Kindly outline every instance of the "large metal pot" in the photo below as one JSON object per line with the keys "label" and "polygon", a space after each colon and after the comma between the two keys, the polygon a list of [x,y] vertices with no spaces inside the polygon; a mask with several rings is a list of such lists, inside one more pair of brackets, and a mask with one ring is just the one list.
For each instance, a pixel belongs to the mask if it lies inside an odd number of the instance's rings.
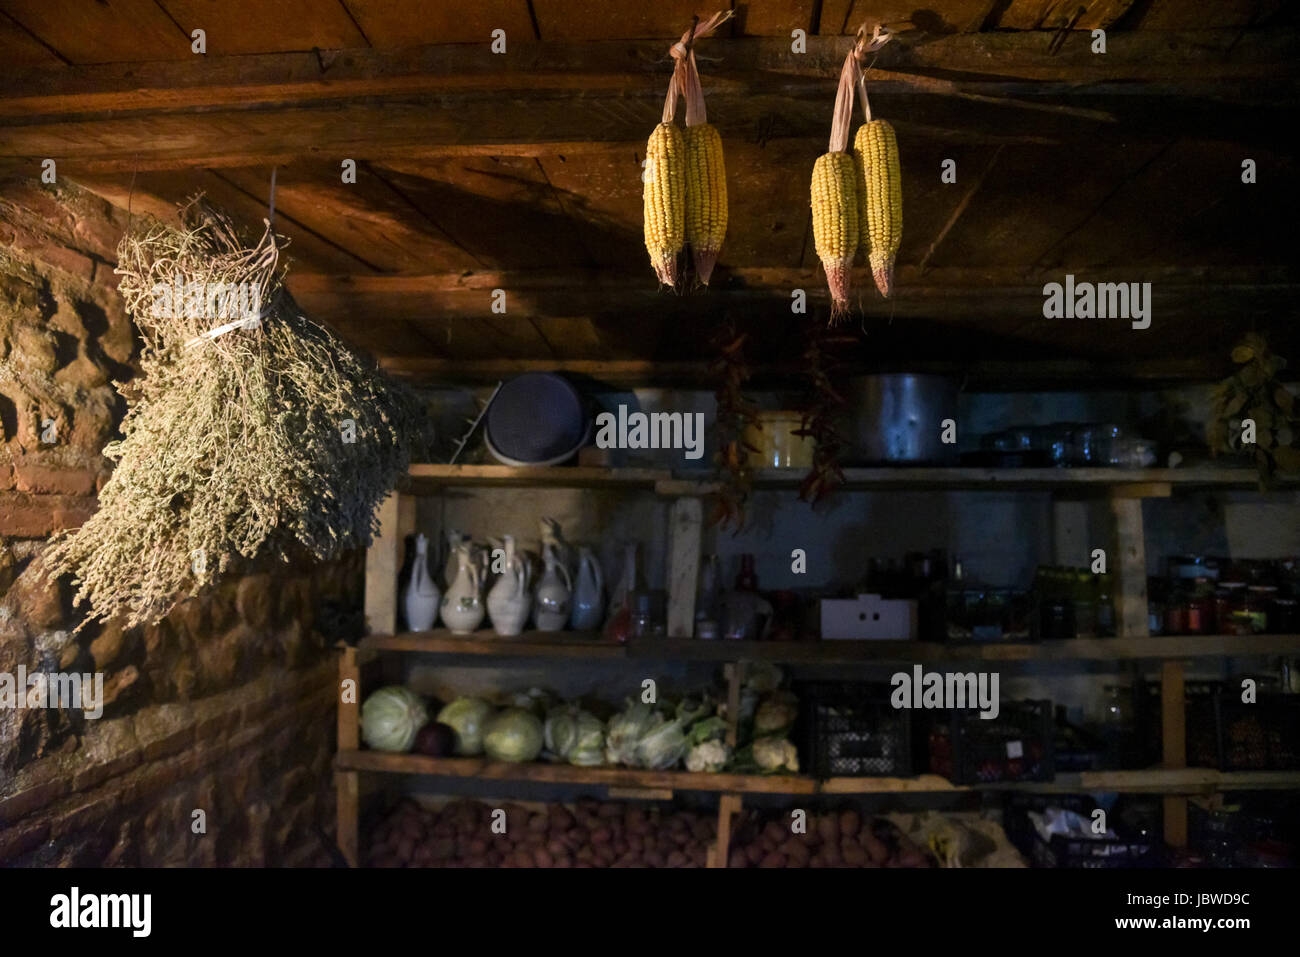
{"label": "large metal pot", "polygon": [[856,377],[849,382],[848,391],[852,429],[848,439],[853,443],[851,457],[855,460],[868,463],[916,463],[947,464],[957,461],[957,445],[941,442],[943,419],[957,419],[959,385],[955,380],[943,376],[915,374],[878,374]]}

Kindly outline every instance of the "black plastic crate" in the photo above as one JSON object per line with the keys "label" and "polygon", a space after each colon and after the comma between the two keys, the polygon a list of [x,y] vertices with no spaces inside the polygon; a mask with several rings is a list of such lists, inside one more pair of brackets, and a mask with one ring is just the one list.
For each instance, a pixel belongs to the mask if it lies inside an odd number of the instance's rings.
{"label": "black plastic crate", "polygon": [[1300,695],[1261,694],[1254,704],[1242,703],[1240,693],[1225,692],[1214,697],[1214,715],[1217,727],[1218,767],[1222,771],[1269,770],[1300,770]]}
{"label": "black plastic crate", "polygon": [[[1187,681],[1184,687],[1186,734],[1185,764],[1189,767],[1219,768],[1218,733],[1214,699],[1223,691],[1222,681]],[[1161,684],[1157,682],[1143,682],[1138,700],[1136,720],[1143,745],[1144,763],[1148,766],[1160,764],[1163,760],[1161,696]]]}
{"label": "black plastic crate", "polygon": [[913,773],[911,746],[911,712],[905,709],[895,709],[890,703],[892,688],[884,683],[810,682],[801,684],[795,689],[800,699],[803,736],[807,744],[810,771],[817,779],[824,780],[832,777],[909,776]]}
{"label": "black plastic crate", "polygon": [[1052,702],[1045,700],[1002,701],[997,718],[983,719],[976,708],[946,711],[930,725],[928,747],[930,772],[946,777],[954,783],[964,785],[1024,781],[1050,781],[1055,776],[1054,745],[1055,734]]}
{"label": "black plastic crate", "polygon": [[1152,867],[1160,865],[1159,845],[1153,834],[1139,835],[1128,833],[1114,812],[1108,815],[1111,830],[1117,838],[1081,838],[1054,835],[1047,841],[1038,833],[1029,817],[1029,811],[1042,812],[1049,807],[1057,807],[1076,812],[1086,818],[1091,818],[1096,802],[1085,796],[1063,795],[1012,795],[1003,814],[1003,825],[1010,841],[1036,867],[1102,869]]}

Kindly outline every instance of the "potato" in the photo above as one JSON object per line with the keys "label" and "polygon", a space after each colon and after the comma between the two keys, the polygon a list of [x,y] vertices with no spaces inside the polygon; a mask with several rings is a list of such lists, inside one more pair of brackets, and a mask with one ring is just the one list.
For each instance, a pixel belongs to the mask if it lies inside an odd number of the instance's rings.
{"label": "potato", "polygon": [[579,847],[575,852],[575,859],[581,862],[589,862],[595,859],[596,855],[594,850],[590,845]]}
{"label": "potato", "polygon": [[852,809],[848,809],[841,812],[839,816],[839,827],[841,839],[858,836],[861,825],[861,818],[857,811]]}
{"label": "potato", "polygon": [[862,867],[869,859],[868,854],[857,842],[845,841],[841,846],[841,851],[844,864],[851,867]]}
{"label": "potato", "polygon": [[784,856],[779,853],[773,852],[764,856],[759,863],[759,868],[783,868],[786,863]]}
{"label": "potato", "polygon": [[779,849],[787,858],[792,866],[802,867],[807,865],[811,857],[811,852],[798,836],[793,835],[783,843]]}
{"label": "potato", "polygon": [[643,854],[643,858],[647,866],[657,868],[665,867],[666,859],[662,852],[657,851],[648,851]]}
{"label": "potato", "polygon": [[441,820],[433,826],[432,831],[433,834],[440,837],[445,837],[454,835],[456,831],[454,823],[449,820]]}
{"label": "potato", "polygon": [[611,846],[607,844],[599,844],[595,845],[595,852],[596,859],[600,861],[606,866],[612,863],[616,858],[615,852]]}
{"label": "potato", "polygon": [[552,837],[545,845],[546,851],[554,857],[568,853],[568,848],[564,841],[558,838]]}
{"label": "potato", "polygon": [[567,869],[573,867],[573,861],[570,855],[566,853],[555,855],[553,861],[553,867]]}
{"label": "potato", "polygon": [[399,840],[396,846],[396,856],[404,863],[409,861],[412,856],[416,842],[411,836],[403,836]]}
{"label": "potato", "polygon": [[696,840],[701,841],[709,841],[713,836],[714,825],[709,821],[702,818],[698,818],[691,824],[691,831]]}
{"label": "potato", "polygon": [[619,802],[606,802],[599,805],[597,812],[597,816],[603,819],[621,818],[624,814],[624,808]]}
{"label": "potato", "polygon": [[682,867],[687,861],[686,855],[680,850],[674,850],[668,856],[666,860],[666,866],[672,868]]}
{"label": "potato", "polygon": [[397,860],[392,854],[383,854],[372,857],[371,866],[377,868],[389,868],[397,865]]}
{"label": "potato", "polygon": [[831,813],[817,816],[815,827],[816,832],[822,841],[829,844],[838,844],[840,839],[840,820],[838,814]]}
{"label": "potato", "polygon": [[775,821],[769,821],[763,829],[762,834],[767,839],[775,846],[779,846],[789,836],[790,832],[782,823]]}
{"label": "potato", "polygon": [[553,858],[545,848],[537,848],[533,854],[534,862],[537,867],[546,868],[553,866]]}
{"label": "potato", "polygon": [[646,833],[650,829],[650,824],[644,811],[636,808],[629,808],[625,815],[624,820],[626,829],[631,833],[642,834]]}
{"label": "potato", "polygon": [[608,844],[612,838],[612,831],[607,827],[597,827],[591,831],[590,839],[593,844],[600,845]]}
{"label": "potato", "polygon": [[861,844],[874,864],[881,865],[889,858],[889,851],[885,844],[878,839],[868,828],[863,833],[860,839]]}
{"label": "potato", "polygon": [[705,867],[707,863],[707,849],[701,845],[696,845],[689,848],[686,852],[690,862],[689,866],[700,867]]}
{"label": "potato", "polygon": [[746,852],[751,865],[758,865],[766,853],[761,844],[757,842],[749,845],[746,849]]}
{"label": "potato", "polygon": [[900,854],[898,858],[898,863],[900,867],[909,868],[926,868],[930,866],[930,862],[926,855],[918,849],[911,849]]}
{"label": "potato", "polygon": [[530,832],[539,833],[543,833],[548,830],[549,822],[547,816],[541,813],[534,813],[528,819],[527,828]]}
{"label": "potato", "polygon": [[749,861],[748,856],[743,848],[732,847],[729,852],[728,868],[745,868],[749,867]]}
{"label": "potato", "polygon": [[645,847],[645,840],[640,834],[630,833],[624,838],[624,842],[628,848],[637,852],[643,851]]}
{"label": "potato", "polygon": [[557,804],[549,806],[548,813],[552,831],[566,832],[574,826],[575,822],[574,815],[562,805]]}

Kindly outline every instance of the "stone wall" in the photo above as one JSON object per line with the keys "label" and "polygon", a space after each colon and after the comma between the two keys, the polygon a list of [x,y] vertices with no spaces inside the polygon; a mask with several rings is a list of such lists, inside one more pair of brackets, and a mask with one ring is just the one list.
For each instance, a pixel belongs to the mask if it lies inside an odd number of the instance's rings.
{"label": "stone wall", "polygon": [[184,601],[157,624],[139,628],[84,623],[84,610],[73,608],[68,581],[48,582],[41,559],[50,535],[84,522],[112,468],[100,451],[115,434],[126,406],[112,383],[132,377],[139,341],[116,293],[112,266],[125,215],[76,187],[42,188],[25,182],[0,187],[0,446],[0,673],[102,673],[105,710],[97,720],[74,710],[0,707],[0,865],[330,864],[334,820],[332,774],[337,676],[332,644],[360,627],[363,557],[357,553],[323,566],[245,567],[203,595]]}

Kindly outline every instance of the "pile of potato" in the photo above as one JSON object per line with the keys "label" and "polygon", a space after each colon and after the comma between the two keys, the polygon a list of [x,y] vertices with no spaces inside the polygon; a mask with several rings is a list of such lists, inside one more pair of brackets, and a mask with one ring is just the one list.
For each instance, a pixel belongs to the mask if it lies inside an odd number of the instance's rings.
{"label": "pile of potato", "polygon": [[[496,805],[468,800],[453,801],[439,810],[429,810],[407,799],[395,807],[373,831],[368,860],[375,867],[702,867],[715,838],[716,818],[714,813],[646,807],[628,803],[581,800],[571,807],[560,804],[546,805],[542,811],[507,803]],[[493,810],[505,810],[505,834],[492,832]]]}
{"label": "pile of potato", "polygon": [[793,833],[793,815],[786,813],[775,817],[746,812],[735,820],[729,850],[728,867],[794,868],[861,867],[925,868],[934,866],[933,858],[886,820],[863,821],[858,811],[849,810],[806,815],[806,833]]}

